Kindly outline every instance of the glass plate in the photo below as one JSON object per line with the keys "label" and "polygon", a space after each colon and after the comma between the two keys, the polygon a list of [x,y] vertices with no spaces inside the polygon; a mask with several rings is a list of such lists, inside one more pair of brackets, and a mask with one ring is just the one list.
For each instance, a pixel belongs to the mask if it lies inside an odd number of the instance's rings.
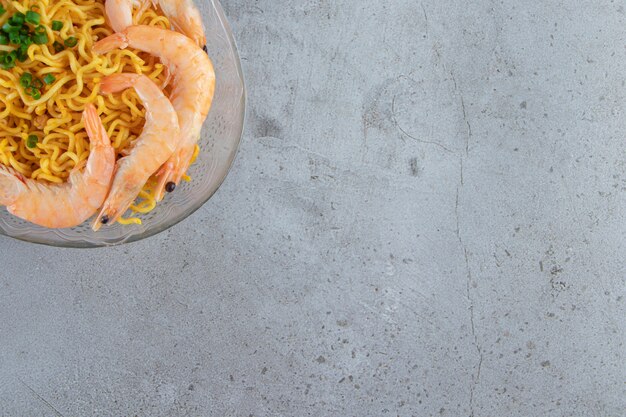
{"label": "glass plate", "polygon": [[242,134],[245,112],[245,87],[239,57],[232,33],[221,6],[217,0],[195,0],[202,15],[206,32],[208,53],[215,67],[216,77],[215,94],[211,110],[204,124],[200,141],[201,152],[189,171],[192,181],[188,182],[182,181],[174,193],[167,195],[152,212],[140,216],[143,225],[116,225],[101,228],[100,232],[92,232],[88,221],[77,227],[65,229],[46,229],[24,221],[8,213],[5,207],[0,208],[0,233],[18,239],[34,243],[65,247],[85,248],[116,245],[140,240],[149,237],[165,230],[186,218],[202,206],[215,192],[224,180],[235,157]]}

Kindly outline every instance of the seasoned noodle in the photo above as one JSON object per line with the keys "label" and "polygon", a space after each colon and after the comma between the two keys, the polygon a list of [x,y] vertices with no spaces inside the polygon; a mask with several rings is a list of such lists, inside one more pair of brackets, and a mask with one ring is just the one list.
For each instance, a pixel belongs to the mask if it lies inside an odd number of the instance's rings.
{"label": "seasoned noodle", "polygon": [[[94,42],[114,33],[105,21],[104,0],[40,0],[36,1],[20,0],[3,5],[7,11],[0,18],[0,25],[4,24],[16,11],[24,13],[31,9],[41,14],[41,24],[46,30],[49,42],[43,45],[32,44],[27,49],[28,59],[9,70],[0,69],[0,163],[13,168],[28,178],[57,183],[66,181],[72,169],[80,162],[88,158],[90,146],[81,119],[85,104],[94,103],[119,158],[124,156],[125,151],[140,134],[144,123],[144,109],[134,90],[129,89],[120,94],[103,96],[98,94],[99,83],[104,76],[121,72],[131,72],[147,75],[158,85],[165,85],[166,69],[157,58],[132,49],[117,50],[101,55],[91,52]],[[20,78],[25,71],[42,80],[48,73],[54,77],[54,82],[43,86],[39,99],[29,95],[20,84]],[[134,213],[146,213],[154,209],[156,202],[153,195],[154,181],[150,180],[131,208]],[[159,12],[149,7],[141,16],[134,16],[134,23],[170,29],[169,20]],[[71,37],[77,40],[76,45],[57,52],[53,46],[54,41],[62,42]],[[27,147],[27,139],[34,134],[38,139],[35,148]],[[51,30],[52,20],[64,22],[61,31]],[[137,217],[118,220],[124,224],[141,222]],[[0,45],[0,51],[13,51],[15,45]]]}

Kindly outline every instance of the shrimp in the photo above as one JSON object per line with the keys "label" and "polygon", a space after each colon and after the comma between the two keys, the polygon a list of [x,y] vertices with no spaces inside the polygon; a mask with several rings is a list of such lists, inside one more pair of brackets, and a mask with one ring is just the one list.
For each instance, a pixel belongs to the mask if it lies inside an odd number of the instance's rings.
{"label": "shrimp", "polygon": [[[201,15],[199,11],[192,0],[142,0],[138,14],[141,14],[151,1],[154,7],[158,5],[171,22],[174,29],[190,38],[201,48],[206,48],[206,39]],[[121,32],[134,24],[132,15],[133,5],[133,0],[106,0],[105,5],[105,11],[111,27],[117,32]]]}
{"label": "shrimp", "polygon": [[146,110],[145,123],[142,133],[136,140],[128,155],[118,160],[111,188],[97,217],[92,224],[93,230],[97,231],[101,225],[114,223],[127,209],[139,193],[146,182],[172,154],[176,149],[180,136],[177,114],[169,100],[154,82],[150,80],[147,76],[127,73],[110,75],[104,78],[101,83],[100,90],[102,94],[109,94],[119,92],[131,87],[135,89]]}
{"label": "shrimp", "polygon": [[[77,165],[70,174],[69,182],[62,184],[45,184],[26,178],[11,168],[0,165],[0,204],[7,206],[9,212],[23,219],[44,227],[53,228],[67,228],[79,225],[93,215],[103,203],[110,186],[115,164],[115,153],[105,129],[93,105],[88,104],[83,113],[83,120],[90,142],[90,153],[87,161]],[[85,171],[79,171],[85,165]]]}
{"label": "shrimp", "polygon": [[133,24],[133,17],[132,13],[133,5],[133,0],[106,0],[105,5],[105,13],[109,24],[115,32],[123,31],[125,28]]}
{"label": "shrimp", "polygon": [[113,49],[131,47],[159,57],[169,68],[174,77],[173,87],[170,99],[177,114],[180,127],[180,141],[176,150],[157,174],[159,180],[156,195],[159,202],[163,197],[163,189],[171,193],[177,186],[190,165],[203,123],[211,107],[215,85],[215,74],[211,60],[196,44],[187,37],[175,32],[147,26],[131,26],[125,30],[98,41],[93,48],[94,53],[105,53]]}

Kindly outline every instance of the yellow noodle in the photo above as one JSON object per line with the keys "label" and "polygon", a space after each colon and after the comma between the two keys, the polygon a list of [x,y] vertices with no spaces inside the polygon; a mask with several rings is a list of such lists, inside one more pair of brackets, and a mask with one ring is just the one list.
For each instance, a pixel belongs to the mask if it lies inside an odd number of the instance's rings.
{"label": "yellow noodle", "polygon": [[128,218],[120,217],[117,222],[123,225],[135,224],[140,225],[142,224],[142,220],[136,217],[130,217]]}
{"label": "yellow noodle", "polygon": [[[89,141],[82,122],[82,113],[87,103],[94,103],[119,158],[128,153],[130,145],[137,139],[143,128],[145,111],[134,89],[120,94],[103,96],[99,94],[99,84],[104,76],[121,72],[132,72],[146,75],[159,85],[164,85],[167,71],[157,58],[132,49],[116,50],[99,56],[92,53],[93,43],[113,33],[104,18],[104,0],[16,0],[5,5],[7,12],[0,16],[0,25],[4,24],[17,11],[24,13],[32,8],[39,13],[49,41],[46,45],[31,44],[27,51],[28,59],[9,70],[0,69],[0,163],[12,167],[26,177],[59,184],[67,180],[71,171],[89,157]],[[40,79],[50,73],[55,79],[51,85],[43,85],[39,100],[29,96],[20,85],[20,78],[25,71]],[[146,185],[131,208],[131,213],[147,213],[155,208],[155,182],[152,178]],[[149,8],[140,16],[133,16],[136,23],[165,28],[171,27],[168,19],[155,9]],[[52,45],[54,41],[62,42],[69,37],[76,37],[77,46],[56,52]],[[141,220],[132,215],[119,220],[120,224],[141,224]],[[38,136],[38,144],[32,149],[25,146],[28,135]],[[63,21],[63,28],[56,33],[51,27],[53,20]],[[0,51],[11,51],[16,48],[11,45],[0,45]]]}

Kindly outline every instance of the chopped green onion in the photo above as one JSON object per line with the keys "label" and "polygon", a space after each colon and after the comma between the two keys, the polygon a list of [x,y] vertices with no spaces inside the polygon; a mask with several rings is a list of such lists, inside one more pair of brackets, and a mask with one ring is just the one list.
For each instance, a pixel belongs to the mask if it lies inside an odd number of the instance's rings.
{"label": "chopped green onion", "polygon": [[10,69],[14,67],[15,63],[13,57],[9,57],[9,53],[5,51],[1,51],[0,54],[0,68],[5,69]]}
{"label": "chopped green onion", "polygon": [[76,45],[78,41],[75,37],[69,37],[64,41],[64,45],[71,48],[72,47],[76,46]]}
{"label": "chopped green onion", "polygon": [[21,34],[20,36],[20,40],[21,40],[20,44],[23,44],[27,46],[33,43],[30,35],[26,34]]}
{"label": "chopped green onion", "polygon": [[25,24],[20,28],[19,33],[22,34],[29,34],[30,30],[30,28]]}
{"label": "chopped green onion", "polygon": [[6,10],[0,3],[0,16],[4,14],[6,11]]}
{"label": "chopped green onion", "polygon": [[38,138],[36,135],[30,134],[32,135],[29,135],[27,140],[26,145],[28,148],[35,148],[37,143],[38,143]]}
{"label": "chopped green onion", "polygon": [[32,36],[33,43],[40,45],[49,43],[48,42],[48,38],[47,34],[43,33],[44,34],[38,33],[37,33]]}
{"label": "chopped green onion", "polygon": [[21,44],[21,35],[17,32],[10,32],[9,35],[10,43],[18,45]]}
{"label": "chopped green onion", "polygon": [[31,84],[31,86],[37,89],[39,89],[44,86],[43,85],[42,81],[38,79],[34,79]]}
{"label": "chopped green onion", "polygon": [[40,97],[41,99],[41,94],[39,90],[31,86],[26,89],[26,93],[36,100],[38,100]]}
{"label": "chopped green onion", "polygon": [[5,69],[10,69],[15,67],[16,63],[15,64],[16,58],[16,53],[17,52],[13,51],[12,52],[7,54],[4,59],[2,63],[2,67]]}
{"label": "chopped green onion", "polygon": [[25,17],[25,21],[34,25],[39,25],[40,21],[40,14],[36,12],[30,10],[26,12]]}
{"label": "chopped green onion", "polygon": [[14,63],[16,58],[16,53],[14,50],[6,55],[4,59],[4,63],[9,65]]}
{"label": "chopped green onion", "polygon": [[52,23],[52,30],[56,31],[60,31],[63,27],[63,22],[61,21],[53,20]]}
{"label": "chopped green onion", "polygon": [[56,53],[58,53],[64,50],[65,49],[64,45],[57,41],[56,40],[53,44],[53,47]]}
{"label": "chopped green onion", "polygon": [[9,23],[14,26],[21,26],[25,21],[25,16],[22,12],[17,12],[9,19]]}
{"label": "chopped green onion", "polygon": [[46,30],[44,26],[40,25],[36,27],[34,31],[36,35],[37,34],[41,34],[46,33]]}
{"label": "chopped green onion", "polygon": [[2,26],[2,30],[7,33],[16,32],[20,31],[21,25],[13,25],[8,22]]}
{"label": "chopped green onion", "polygon": [[[24,62],[27,60],[28,56],[27,52],[28,48],[28,44],[22,43],[17,51],[17,58],[20,62]],[[30,43],[30,38],[29,41]]]}
{"label": "chopped green onion", "polygon": [[2,33],[0,33],[0,45],[8,45],[9,43],[9,38],[6,34]]}
{"label": "chopped green onion", "polygon": [[45,84],[49,85],[53,83],[56,79],[52,74],[48,74],[42,78]]}
{"label": "chopped green onion", "polygon": [[31,85],[32,80],[33,78],[31,73],[25,72],[20,78],[20,85],[24,88],[30,87]]}

